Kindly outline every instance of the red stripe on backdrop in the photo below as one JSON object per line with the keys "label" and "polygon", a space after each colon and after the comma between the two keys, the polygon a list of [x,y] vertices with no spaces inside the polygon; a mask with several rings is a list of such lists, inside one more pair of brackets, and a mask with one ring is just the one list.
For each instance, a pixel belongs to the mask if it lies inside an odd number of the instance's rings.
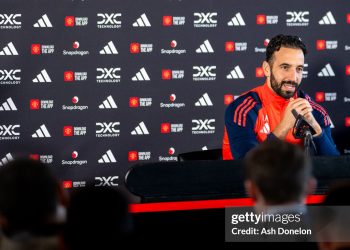
{"label": "red stripe on backdrop", "polygon": [[[234,206],[252,206],[254,201],[250,198],[238,198],[236,199],[228,199],[212,200],[190,201],[168,202],[149,203],[137,204],[132,204],[128,207],[131,213],[154,212],[176,211],[187,210],[209,209],[222,208]],[[307,197],[306,202],[308,205],[321,203],[324,199],[325,195],[311,195]]]}

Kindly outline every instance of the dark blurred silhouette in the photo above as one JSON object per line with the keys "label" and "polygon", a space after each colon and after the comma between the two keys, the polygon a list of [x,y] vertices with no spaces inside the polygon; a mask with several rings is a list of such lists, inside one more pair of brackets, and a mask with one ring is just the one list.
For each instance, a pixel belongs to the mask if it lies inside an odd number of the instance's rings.
{"label": "dark blurred silhouette", "polygon": [[350,249],[350,215],[349,211],[350,205],[350,181],[339,181],[332,184],[326,197],[322,204],[324,207],[320,208],[323,209],[322,214],[318,218],[317,222],[318,226],[320,226],[318,234],[318,241],[319,249],[324,250],[333,250]]}
{"label": "dark blurred silhouette", "polygon": [[310,160],[304,154],[303,150],[298,146],[279,140],[265,141],[246,155],[245,162],[245,172],[246,176],[245,185],[248,193],[254,198],[257,205],[266,206],[266,205],[303,204],[306,195],[313,192],[316,186],[316,180],[312,175],[312,168]]}
{"label": "dark blurred silhouette", "polygon": [[0,222],[2,234],[1,239],[1,249],[59,249],[59,239],[58,235],[61,228],[61,224],[64,220],[64,209],[61,204],[60,191],[59,185],[46,165],[40,162],[27,159],[20,159],[9,163],[0,169]]}
{"label": "dark blurred silhouette", "polygon": [[72,195],[70,204],[67,210],[67,221],[64,236],[66,245],[68,250],[87,249],[117,249],[129,239],[132,228],[132,221],[128,209],[128,200],[124,194],[118,190],[107,187],[89,187],[80,190]]}
{"label": "dark blurred silhouette", "polygon": [[[307,212],[307,208],[304,201],[307,195],[313,192],[316,186],[316,180],[312,175],[312,167],[309,159],[300,147],[280,140],[273,140],[264,142],[253,149],[246,155],[245,162],[245,171],[246,175],[245,186],[248,193],[255,201],[254,211],[259,214],[265,213],[265,214],[281,216],[298,215],[302,219],[295,223],[289,223],[284,229],[296,229],[300,227],[304,229],[311,229],[310,219]],[[306,242],[312,241],[312,235],[281,235],[277,237],[274,235],[264,235],[257,241]],[[260,223],[260,227],[279,229],[283,224],[268,221],[264,223]],[[315,248],[317,244],[309,246]]]}

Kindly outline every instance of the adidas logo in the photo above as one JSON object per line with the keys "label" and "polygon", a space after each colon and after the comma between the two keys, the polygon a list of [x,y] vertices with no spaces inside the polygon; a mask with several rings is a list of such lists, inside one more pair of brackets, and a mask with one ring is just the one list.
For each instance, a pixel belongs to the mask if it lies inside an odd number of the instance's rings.
{"label": "adidas logo", "polygon": [[145,125],[143,121],[131,132],[131,135],[145,135],[143,134],[148,135],[149,133],[149,132]]}
{"label": "adidas logo", "polygon": [[35,83],[42,82],[52,82],[46,70],[44,69],[31,81]]}
{"label": "adidas logo", "polygon": [[104,45],[104,48],[101,50],[100,50],[99,54],[118,54],[118,52],[116,48],[115,47],[114,43],[111,41],[109,42],[108,43],[105,47]]}
{"label": "adidas logo", "polygon": [[319,77],[322,77],[335,76],[335,74],[332,68],[331,69],[331,65],[328,63],[318,74]]}
{"label": "adidas logo", "polygon": [[19,55],[17,51],[12,42],[8,43],[0,52],[0,55]]}
{"label": "adidas logo", "polygon": [[134,22],[132,26],[135,27],[151,27],[151,25],[145,13],[143,13],[140,18],[137,19],[136,22]]}
{"label": "adidas logo", "polygon": [[16,111],[17,109],[11,97],[7,99],[0,107],[0,111]]}
{"label": "adidas logo", "polygon": [[228,23],[227,22],[228,26],[244,26],[246,25],[240,13],[237,13]]}
{"label": "adidas logo", "polygon": [[53,27],[47,15],[45,14],[32,26],[35,27],[39,27],[43,28],[48,27]]}
{"label": "adidas logo", "polygon": [[203,44],[202,43],[198,49],[196,49],[196,53],[214,53],[214,51],[209,41],[210,40],[205,40]]}
{"label": "adidas logo", "polygon": [[32,138],[36,138],[51,137],[51,136],[46,127],[44,123],[43,125],[41,125],[39,129],[38,128],[34,134],[32,134]]}
{"label": "adidas logo", "polygon": [[195,106],[213,106],[213,104],[208,94],[206,93],[204,94],[203,95],[200,99],[199,97],[199,99],[195,104]]}
{"label": "adidas logo", "polygon": [[142,68],[141,68],[139,72],[138,71],[134,77],[132,77],[132,81],[150,81],[150,79],[144,67]]}
{"label": "adidas logo", "polygon": [[98,160],[98,163],[113,163],[117,162],[111,150],[109,149],[103,156],[102,154],[102,158]]}
{"label": "adidas logo", "polygon": [[260,133],[269,134],[270,132],[270,127],[268,123],[266,122],[263,127],[260,131]]}
{"label": "adidas logo", "polygon": [[319,22],[320,25],[335,25],[336,23],[336,22],[331,12],[329,12],[331,11],[327,12],[325,16],[323,16],[321,20]]}
{"label": "adidas logo", "polygon": [[116,109],[117,107],[117,106],[114,100],[111,95],[107,97],[107,99],[103,101],[103,103],[99,105],[99,109]]}
{"label": "adidas logo", "polygon": [[6,153],[6,156],[0,160],[0,166],[3,166],[8,163],[14,160],[11,154],[12,153],[8,153],[7,155]]}
{"label": "adidas logo", "polygon": [[245,78],[239,66],[236,66],[227,76],[226,78],[229,79],[243,79]]}

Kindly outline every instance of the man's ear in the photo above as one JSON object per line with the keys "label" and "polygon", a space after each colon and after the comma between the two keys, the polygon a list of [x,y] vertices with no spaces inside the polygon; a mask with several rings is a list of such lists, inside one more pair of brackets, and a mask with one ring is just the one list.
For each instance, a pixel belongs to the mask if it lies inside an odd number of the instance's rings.
{"label": "man's ear", "polygon": [[266,77],[270,77],[271,71],[271,70],[270,66],[268,62],[264,61],[262,66],[264,73]]}

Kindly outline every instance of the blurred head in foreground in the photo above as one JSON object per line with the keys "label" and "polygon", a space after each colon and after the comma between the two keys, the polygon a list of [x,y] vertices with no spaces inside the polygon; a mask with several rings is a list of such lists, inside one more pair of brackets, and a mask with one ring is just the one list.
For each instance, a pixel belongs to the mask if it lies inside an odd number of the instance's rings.
{"label": "blurred head in foreground", "polygon": [[90,186],[80,190],[76,193],[72,194],[70,204],[67,211],[67,223],[65,231],[65,243],[68,249],[72,250],[77,249],[114,249],[120,244],[126,240],[132,228],[131,217],[128,210],[128,205],[129,203],[125,195],[118,190],[107,187],[94,187]]}
{"label": "blurred head in foreground", "polygon": [[245,159],[245,172],[246,176],[245,185],[247,192],[250,194],[257,204],[266,205],[286,205],[296,203],[302,203],[305,197],[308,193],[312,193],[316,185],[316,181],[312,176],[312,169],[311,164],[300,147],[280,140],[273,140],[271,141],[266,141],[255,148],[248,153]]}
{"label": "blurred head in foreground", "polygon": [[3,233],[7,236],[11,237],[24,232],[34,235],[41,235],[47,233],[48,228],[58,223],[58,213],[60,202],[59,187],[58,183],[51,173],[47,166],[39,161],[24,159],[20,159],[9,163],[0,169],[0,222]]}

